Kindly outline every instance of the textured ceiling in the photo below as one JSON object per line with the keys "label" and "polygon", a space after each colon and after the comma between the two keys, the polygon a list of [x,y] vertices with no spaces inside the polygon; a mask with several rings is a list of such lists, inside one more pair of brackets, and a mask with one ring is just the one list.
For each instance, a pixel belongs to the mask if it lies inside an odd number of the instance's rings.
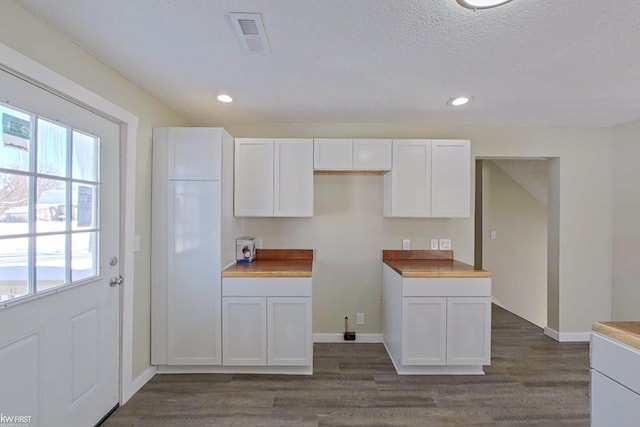
{"label": "textured ceiling", "polygon": [[[484,124],[520,124],[608,126],[640,118],[640,6],[636,0],[515,0],[497,9],[473,11],[461,7],[453,0],[21,0],[20,4],[59,29],[92,54],[178,112],[200,124],[262,122]],[[243,52],[227,16],[228,12],[261,12],[272,52],[268,55],[254,55]],[[447,100],[462,93],[474,97],[471,104],[456,110],[446,105]],[[225,106],[214,99],[223,91],[233,96],[236,102]]]}

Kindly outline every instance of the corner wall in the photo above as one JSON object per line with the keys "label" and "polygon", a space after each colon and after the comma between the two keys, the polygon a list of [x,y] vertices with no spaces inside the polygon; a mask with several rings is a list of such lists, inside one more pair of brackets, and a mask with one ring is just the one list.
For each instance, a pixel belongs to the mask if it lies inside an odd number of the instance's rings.
{"label": "corner wall", "polygon": [[[482,185],[483,199],[483,268],[492,272],[492,295],[497,303],[517,315],[543,328],[547,326],[547,209],[491,160],[483,160],[483,181]],[[496,239],[491,239],[490,231],[496,231]]]}
{"label": "corner wall", "polygon": [[613,259],[612,316],[614,320],[640,320],[640,170],[638,163],[640,156],[640,121],[618,126],[611,129],[611,134],[613,154]]}

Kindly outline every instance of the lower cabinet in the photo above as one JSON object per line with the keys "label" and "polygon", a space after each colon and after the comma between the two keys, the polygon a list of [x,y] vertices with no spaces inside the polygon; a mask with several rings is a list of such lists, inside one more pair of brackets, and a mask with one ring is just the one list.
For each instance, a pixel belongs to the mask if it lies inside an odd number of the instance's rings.
{"label": "lower cabinet", "polygon": [[311,282],[304,279],[244,278],[224,279],[222,305],[223,366],[312,366],[313,358]]}
{"label": "lower cabinet", "polygon": [[402,365],[490,365],[490,338],[491,300],[487,297],[404,297],[402,303]]}

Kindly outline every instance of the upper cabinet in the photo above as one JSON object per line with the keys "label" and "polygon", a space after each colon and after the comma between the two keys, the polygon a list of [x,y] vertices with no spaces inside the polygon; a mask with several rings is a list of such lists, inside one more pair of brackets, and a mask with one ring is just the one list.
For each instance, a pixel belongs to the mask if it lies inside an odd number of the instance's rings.
{"label": "upper cabinet", "polygon": [[268,217],[276,216],[283,217],[304,217],[313,215],[313,139],[273,139],[237,138],[235,148],[235,200],[234,207],[235,216]]}
{"label": "upper cabinet", "polygon": [[[162,157],[159,161],[166,172],[168,180],[221,180],[222,149],[220,144],[211,143],[222,139],[223,128],[170,127],[154,128],[153,141],[163,141],[166,147],[157,154],[155,158]],[[160,142],[155,145],[159,146]]]}
{"label": "upper cabinet", "polygon": [[470,213],[470,142],[466,140],[393,140],[393,166],[391,172],[384,176],[384,216],[397,217],[468,217]]}
{"label": "upper cabinet", "polygon": [[470,217],[470,142],[466,140],[432,140],[431,201],[431,217]]}
{"label": "upper cabinet", "polygon": [[391,140],[377,139],[314,139],[314,169],[325,171],[383,171],[391,169]]}

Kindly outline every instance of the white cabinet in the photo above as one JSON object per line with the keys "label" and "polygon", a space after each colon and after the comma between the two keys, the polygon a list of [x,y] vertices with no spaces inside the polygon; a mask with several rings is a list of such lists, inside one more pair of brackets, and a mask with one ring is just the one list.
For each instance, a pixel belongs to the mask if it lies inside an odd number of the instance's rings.
{"label": "white cabinet", "polygon": [[447,318],[446,327],[447,343],[447,365],[490,365],[491,323],[491,297],[447,297]]}
{"label": "white cabinet", "polygon": [[235,181],[235,186],[234,190],[235,198],[234,202],[235,216],[273,216],[274,196],[274,148],[272,139],[235,139],[235,167],[234,171]]}
{"label": "white cabinet", "polygon": [[311,278],[223,278],[223,308],[222,312],[223,334],[223,366],[273,366],[312,367],[313,359]]}
{"label": "white cabinet", "polygon": [[470,142],[466,140],[393,140],[393,166],[390,173],[386,174],[384,180],[384,216],[391,217],[466,217],[470,215]]}
{"label": "white cabinet", "polygon": [[153,138],[152,234],[151,345],[151,360],[154,365],[218,365],[222,363],[221,340],[221,264],[229,260],[223,256],[222,240],[232,240],[228,233],[233,233],[233,223],[222,229],[223,205],[231,206],[231,178],[233,138],[221,128],[155,128]]}
{"label": "white cabinet", "polygon": [[447,299],[443,297],[403,297],[402,302],[402,365],[445,365],[447,361],[446,341],[447,337],[446,331],[447,317]]}
{"label": "white cabinet", "polygon": [[384,176],[384,196],[385,200],[384,211],[384,216],[405,217],[426,217],[431,216],[431,140],[393,140],[393,166],[391,172]]}
{"label": "white cabinet", "polygon": [[391,140],[383,139],[322,139],[318,138],[314,140],[314,169],[326,171],[388,171],[391,167]]}
{"label": "white cabinet", "polygon": [[483,374],[482,365],[490,365],[491,325],[491,278],[405,278],[384,263],[383,268],[383,340],[396,369],[399,374]]}
{"label": "white cabinet", "polygon": [[432,140],[431,177],[431,217],[470,217],[470,173],[471,169],[470,160],[470,142],[463,140]]}
{"label": "white cabinet", "polygon": [[309,139],[276,139],[238,138],[235,144],[235,216],[265,216],[296,217],[313,216],[313,141]]}
{"label": "white cabinet", "polygon": [[640,418],[640,359],[640,349],[633,347],[604,335],[597,333],[592,333],[590,350],[591,372],[590,397],[591,427],[603,427],[614,426],[625,427],[637,426]]}
{"label": "white cabinet", "polygon": [[267,318],[266,299],[262,297],[224,297],[222,303],[223,339],[223,364],[239,366],[264,366],[267,362]]}
{"label": "white cabinet", "polygon": [[277,217],[304,217],[313,216],[313,142],[309,139],[274,139],[274,210],[273,215]]}
{"label": "white cabinet", "polygon": [[389,171],[392,166],[392,144],[391,140],[381,139],[354,139],[352,144],[353,152],[353,170]]}
{"label": "white cabinet", "polygon": [[322,139],[316,138],[314,141],[314,169],[319,170],[351,170],[353,161],[352,139]]}

